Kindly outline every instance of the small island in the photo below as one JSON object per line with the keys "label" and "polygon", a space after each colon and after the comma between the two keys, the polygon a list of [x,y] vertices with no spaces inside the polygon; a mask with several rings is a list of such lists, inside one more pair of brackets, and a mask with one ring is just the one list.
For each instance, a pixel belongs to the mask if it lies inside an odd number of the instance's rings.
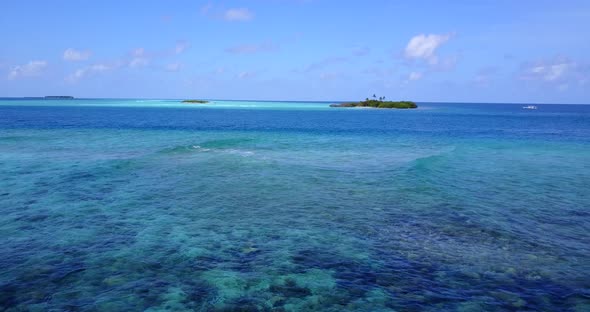
{"label": "small island", "polygon": [[368,107],[377,108],[410,109],[416,108],[418,107],[415,102],[409,101],[385,101],[385,97],[381,97],[377,98],[374,94],[372,99],[366,98],[366,101],[354,102],[348,102],[336,104],[331,104],[330,107]]}
{"label": "small island", "polygon": [[183,100],[182,103],[186,103],[199,104],[204,104],[209,103],[209,101],[203,100],[197,100],[192,99],[188,100]]}
{"label": "small island", "polygon": [[59,100],[68,99],[74,99],[74,97],[72,96],[66,96],[61,95],[57,96],[45,96],[44,99],[61,99]]}

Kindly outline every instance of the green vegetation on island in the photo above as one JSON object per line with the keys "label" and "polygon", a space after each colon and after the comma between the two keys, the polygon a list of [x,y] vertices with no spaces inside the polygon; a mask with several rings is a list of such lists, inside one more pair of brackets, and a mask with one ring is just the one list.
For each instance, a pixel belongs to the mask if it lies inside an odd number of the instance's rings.
{"label": "green vegetation on island", "polygon": [[363,107],[384,108],[407,109],[417,108],[416,103],[411,101],[385,101],[385,97],[381,97],[377,98],[374,94],[372,99],[366,98],[365,101],[353,102],[348,102],[336,104],[331,104],[330,107]]}
{"label": "green vegetation on island", "polygon": [[43,98],[48,99],[74,99],[74,97],[72,96],[46,96]]}
{"label": "green vegetation on island", "polygon": [[209,103],[209,101],[203,100],[196,100],[192,99],[190,100],[183,100],[182,103],[186,103],[201,104]]}

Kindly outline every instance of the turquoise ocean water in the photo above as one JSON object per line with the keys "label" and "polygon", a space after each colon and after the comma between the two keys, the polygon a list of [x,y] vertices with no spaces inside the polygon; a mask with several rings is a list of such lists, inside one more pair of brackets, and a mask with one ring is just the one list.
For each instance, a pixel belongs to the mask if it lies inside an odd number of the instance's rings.
{"label": "turquoise ocean water", "polygon": [[174,100],[30,100],[2,99],[0,103],[0,311],[548,311],[590,311],[590,105],[538,105],[538,110],[525,110],[518,104],[484,104],[420,103],[417,110],[394,110],[329,108],[327,103],[235,101],[214,101],[207,105],[183,104]]}

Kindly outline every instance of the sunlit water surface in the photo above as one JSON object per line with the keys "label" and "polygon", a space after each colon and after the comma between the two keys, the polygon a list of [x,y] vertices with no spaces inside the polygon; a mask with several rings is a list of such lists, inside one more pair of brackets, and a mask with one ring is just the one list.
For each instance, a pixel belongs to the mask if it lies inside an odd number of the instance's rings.
{"label": "sunlit water surface", "polygon": [[160,100],[0,100],[0,310],[13,311],[446,311],[504,311],[509,310],[590,311],[590,106],[540,105],[538,110],[523,110],[522,105],[421,103],[418,110],[393,110],[328,108],[329,103],[218,101],[203,105]]}

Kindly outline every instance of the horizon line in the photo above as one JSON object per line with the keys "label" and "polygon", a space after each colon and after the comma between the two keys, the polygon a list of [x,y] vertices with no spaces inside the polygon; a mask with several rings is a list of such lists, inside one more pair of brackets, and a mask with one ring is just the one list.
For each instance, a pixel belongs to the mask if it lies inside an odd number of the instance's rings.
{"label": "horizon line", "polygon": [[[504,104],[525,105],[529,104],[540,105],[590,105],[590,103],[550,103],[528,102],[483,102],[449,101],[412,101],[417,103],[434,104]],[[212,101],[261,102],[275,102],[324,103],[334,103],[353,102],[357,100],[278,100],[243,99],[224,99],[202,98],[198,98],[203,100]],[[180,101],[188,99],[186,98],[153,98],[131,97],[78,97],[72,96],[74,100],[178,100]],[[33,99],[46,100],[45,96],[15,96],[1,97],[0,95],[0,100],[15,99]],[[70,96],[68,95],[57,95],[60,96]],[[55,99],[47,99],[50,100],[57,100]]]}

